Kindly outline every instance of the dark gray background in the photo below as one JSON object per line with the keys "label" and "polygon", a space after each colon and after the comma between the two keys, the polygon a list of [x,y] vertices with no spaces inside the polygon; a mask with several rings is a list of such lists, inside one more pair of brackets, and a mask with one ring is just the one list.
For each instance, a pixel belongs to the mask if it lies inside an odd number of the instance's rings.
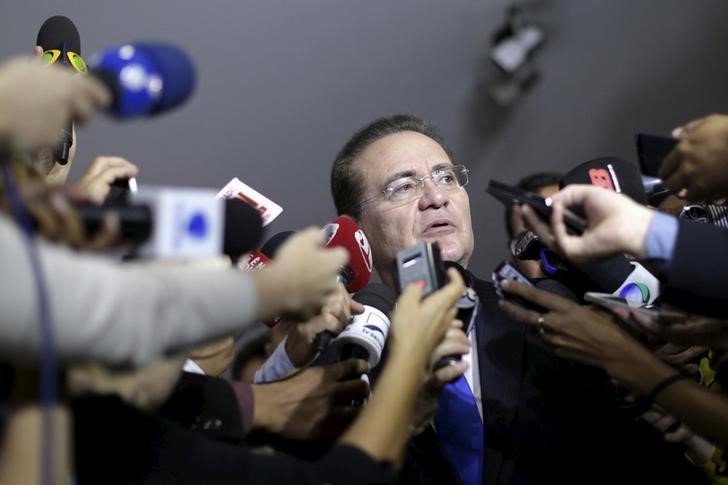
{"label": "dark gray background", "polygon": [[326,222],[335,215],[328,188],[329,165],[338,149],[354,130],[378,116],[407,111],[428,118],[440,127],[458,157],[473,169],[469,189],[477,245],[472,267],[484,276],[505,254],[502,208],[482,192],[490,177],[512,182],[533,171],[564,170],[596,156],[613,155],[635,160],[632,138],[636,131],[667,133],[674,125],[713,112],[724,111],[728,100],[728,3],[715,0],[547,0],[523,2],[530,20],[543,28],[548,39],[535,60],[542,72],[541,80],[513,107],[504,111],[489,102],[484,87],[495,72],[487,57],[491,35],[503,20],[507,2],[460,0],[311,0],[141,1],[9,2],[0,0],[0,42],[3,57],[31,51],[40,24],[49,16],[62,13],[75,21],[81,33],[84,56],[109,45],[132,40],[161,40],[175,43],[192,53],[199,70],[198,89],[192,101],[178,111],[158,119],[117,124],[100,116],[80,132],[80,151],[71,177],[76,179],[94,156],[101,154],[123,155],[141,166],[141,183],[220,187],[235,175],[284,206],[284,214],[270,226],[269,233]]}

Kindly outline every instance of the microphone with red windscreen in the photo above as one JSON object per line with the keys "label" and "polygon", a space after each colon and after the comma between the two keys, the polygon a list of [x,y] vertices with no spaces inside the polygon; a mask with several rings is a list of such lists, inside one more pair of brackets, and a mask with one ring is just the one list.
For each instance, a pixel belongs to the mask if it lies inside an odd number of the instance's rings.
{"label": "microphone with red windscreen", "polygon": [[370,246],[365,234],[354,220],[347,216],[340,216],[323,227],[322,231],[325,238],[325,246],[330,247],[344,247],[349,254],[349,263],[339,271],[338,280],[343,283],[349,293],[354,293],[365,287],[371,278],[372,270],[372,258]]}
{"label": "microphone with red windscreen", "polygon": [[[351,218],[345,215],[338,217],[323,227],[322,231],[325,238],[325,247],[343,247],[349,254],[349,260],[346,266],[341,268],[337,277],[338,282],[343,283],[349,293],[354,293],[362,289],[368,284],[371,277],[373,264],[370,245],[366,236],[357,223]],[[316,336],[319,353],[324,350],[334,336],[330,331],[323,331]]]}

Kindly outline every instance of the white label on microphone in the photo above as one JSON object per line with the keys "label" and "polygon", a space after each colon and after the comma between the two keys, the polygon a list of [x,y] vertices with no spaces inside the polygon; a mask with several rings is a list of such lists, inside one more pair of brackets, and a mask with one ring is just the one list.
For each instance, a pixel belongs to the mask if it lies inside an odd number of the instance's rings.
{"label": "white label on microphone", "polygon": [[246,202],[255,208],[258,212],[263,222],[263,227],[267,226],[283,212],[282,207],[258,192],[235,177],[223,187],[217,195],[217,197],[227,199],[238,198]]}
{"label": "white label on microphone", "polygon": [[224,226],[224,207],[221,200],[215,199],[213,190],[188,188],[154,187],[145,186],[131,196],[134,202],[148,205],[152,209],[153,231],[149,239],[139,249],[139,255],[148,257],[178,259],[197,258],[216,256],[222,254]]}
{"label": "white label on microphone", "polygon": [[646,304],[652,304],[656,300],[660,293],[660,284],[657,278],[640,264],[632,261],[631,263],[635,269],[630,274],[620,287],[611,294],[625,298],[630,306],[635,307],[640,307]]}
{"label": "white label on microphone", "polygon": [[364,304],[365,311],[361,314],[354,316],[351,322],[339,335],[333,343],[340,350],[344,344],[351,344],[358,345],[366,349],[369,354],[369,363],[370,367],[376,366],[379,361],[389,332],[390,322],[386,315],[376,308]]}

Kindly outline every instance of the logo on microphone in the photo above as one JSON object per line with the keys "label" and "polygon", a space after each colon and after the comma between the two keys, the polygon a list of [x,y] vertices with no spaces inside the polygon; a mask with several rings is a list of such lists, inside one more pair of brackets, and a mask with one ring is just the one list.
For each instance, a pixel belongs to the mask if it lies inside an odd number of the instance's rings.
{"label": "logo on microphone", "polygon": [[592,184],[598,186],[620,193],[622,192],[619,180],[611,163],[608,163],[606,168],[592,168],[588,170],[588,175]]}
{"label": "logo on microphone", "polygon": [[383,331],[382,329],[375,325],[364,325],[364,328],[366,328],[372,331],[378,332],[384,336],[386,339],[386,336]]}
{"label": "logo on microphone", "polygon": [[599,186],[615,192],[615,188],[607,170],[603,168],[600,169],[594,168],[588,170],[589,177],[593,185]]}
{"label": "logo on microphone", "polygon": [[207,224],[205,216],[203,213],[198,212],[191,215],[187,225],[187,231],[190,236],[200,239],[204,238],[207,233]]}
{"label": "logo on microphone", "polygon": [[366,265],[369,272],[371,272],[373,263],[372,260],[371,249],[368,240],[365,235],[363,231],[359,228],[354,235],[358,246]]}

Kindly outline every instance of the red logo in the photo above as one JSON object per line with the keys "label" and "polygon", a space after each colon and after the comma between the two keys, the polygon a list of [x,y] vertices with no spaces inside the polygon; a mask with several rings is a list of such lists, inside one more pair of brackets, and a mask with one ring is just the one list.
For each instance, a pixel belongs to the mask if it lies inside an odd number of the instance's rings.
{"label": "red logo", "polygon": [[593,185],[600,186],[610,190],[615,191],[615,188],[613,184],[609,172],[605,169],[601,169],[593,168],[588,170],[588,174]]}

